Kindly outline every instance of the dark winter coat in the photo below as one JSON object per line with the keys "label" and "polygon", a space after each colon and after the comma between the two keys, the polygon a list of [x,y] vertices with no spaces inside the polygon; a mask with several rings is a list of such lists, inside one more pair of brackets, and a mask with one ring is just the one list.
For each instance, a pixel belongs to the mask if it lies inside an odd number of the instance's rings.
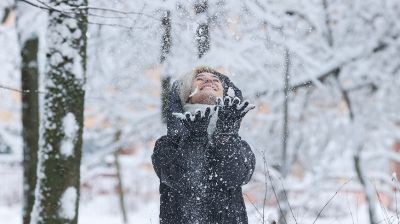
{"label": "dark winter coat", "polygon": [[[255,157],[248,144],[238,135],[213,135],[210,141],[207,136],[190,136],[188,132],[180,120],[172,115],[173,112],[183,113],[183,108],[179,96],[179,84],[175,82],[169,95],[168,107],[169,107],[167,123],[168,133],[156,141],[152,160],[154,168],[160,180],[160,224],[192,224],[196,223],[203,224],[208,223],[217,224],[247,224],[248,220],[241,187],[249,181],[254,170],[255,162]],[[237,97],[242,98],[240,90],[225,76],[218,74],[223,81],[224,89],[224,95],[226,95],[229,87],[233,88]]]}

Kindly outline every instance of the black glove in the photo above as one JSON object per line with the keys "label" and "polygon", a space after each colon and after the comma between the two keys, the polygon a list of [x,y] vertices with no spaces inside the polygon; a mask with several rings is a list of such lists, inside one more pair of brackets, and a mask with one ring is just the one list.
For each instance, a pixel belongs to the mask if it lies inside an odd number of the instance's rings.
{"label": "black glove", "polygon": [[218,119],[216,129],[216,134],[237,134],[239,129],[241,120],[247,113],[249,111],[255,108],[255,105],[249,103],[247,100],[242,103],[238,97],[231,98],[233,97],[226,96],[222,104],[222,98],[218,98],[217,103],[219,109],[218,114]]}
{"label": "black glove", "polygon": [[[179,113],[173,113],[173,115],[181,119],[185,127],[187,128],[191,135],[198,136],[207,136],[207,130],[210,120],[211,116],[211,108],[207,107],[203,115],[202,114],[200,110],[196,111],[194,115],[189,112],[183,113],[185,114]],[[215,111],[217,107],[214,107],[214,111]]]}

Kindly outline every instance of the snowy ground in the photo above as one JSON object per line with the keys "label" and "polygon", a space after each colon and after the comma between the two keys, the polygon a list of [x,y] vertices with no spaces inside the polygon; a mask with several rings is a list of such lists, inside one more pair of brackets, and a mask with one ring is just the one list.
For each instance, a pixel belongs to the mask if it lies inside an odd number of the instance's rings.
{"label": "snowy ground", "polygon": [[[115,192],[115,177],[108,175],[114,173],[113,168],[101,167],[89,172],[84,172],[79,216],[79,224],[123,224],[122,217],[120,210],[118,198]],[[158,181],[152,170],[144,169],[148,166],[144,166],[143,170],[139,169],[132,157],[127,156],[121,158],[121,163],[124,167],[123,172],[126,190],[126,202],[128,213],[129,223],[150,224],[154,224],[158,223],[159,206],[158,193]],[[19,187],[22,183],[22,171],[19,163],[8,163],[4,161],[0,165],[0,178],[2,181],[0,187],[0,223],[7,221],[8,224],[21,224],[22,218],[22,199],[21,194],[23,190]],[[353,196],[339,193],[324,210],[315,223],[318,224],[330,224],[334,223],[345,224],[368,224],[367,208],[364,204],[352,203],[355,201]],[[318,213],[325,203],[335,192],[327,192],[326,195],[316,195],[305,203],[301,205],[314,212],[305,214],[304,209],[298,208],[293,208],[293,215],[289,215],[288,223],[308,224],[314,223]],[[256,224],[263,223],[261,218],[263,213],[265,222],[267,224],[269,220],[274,220],[277,216],[275,206],[267,205],[265,211],[263,212],[260,205],[257,206],[258,212],[252,204],[246,204],[250,224]],[[396,216],[386,211],[378,204],[376,208],[379,213],[378,220],[385,224],[400,223]],[[252,188],[246,185],[246,191],[250,190],[254,197],[260,194],[251,191]],[[14,165],[4,165],[6,164],[16,164]],[[263,200],[258,197],[257,200]],[[133,170],[137,172],[130,172]]]}
{"label": "snowy ground", "polygon": [[[81,203],[79,218],[79,224],[122,224],[122,217],[115,207],[110,209],[110,202],[104,198],[99,198],[88,203]],[[158,214],[159,210],[157,201],[151,201],[153,202],[146,203],[134,210],[129,212],[129,223],[150,224],[154,224],[158,223]],[[341,224],[367,224],[368,220],[366,212],[366,207],[362,206],[357,209],[355,208],[349,208],[349,216],[343,217],[325,217],[322,215],[315,223],[320,224],[332,224],[336,223]],[[0,206],[0,221],[3,223],[6,219],[8,224],[21,224],[21,206],[19,205],[9,207]],[[295,212],[296,221],[292,217],[287,223],[309,224],[314,223],[315,217],[306,217]],[[392,215],[386,215],[380,214],[379,223],[383,223],[387,224],[394,223],[398,223],[396,217]],[[253,211],[249,211],[249,223],[251,224],[262,223],[259,214]],[[273,212],[267,210],[265,213],[265,217],[266,223],[276,216],[271,213]]]}
{"label": "snowy ground", "polygon": [[[79,217],[79,224],[122,224],[122,219],[121,215],[117,213],[113,213],[109,211],[106,212],[102,211],[101,205],[97,204],[93,204],[81,207]],[[153,224],[158,223],[158,204],[153,203],[144,207],[139,211],[129,213],[129,223],[140,223],[147,224],[145,223]],[[6,220],[8,224],[22,224],[21,213],[21,206],[14,206],[12,207],[0,207],[0,220],[2,224]]]}

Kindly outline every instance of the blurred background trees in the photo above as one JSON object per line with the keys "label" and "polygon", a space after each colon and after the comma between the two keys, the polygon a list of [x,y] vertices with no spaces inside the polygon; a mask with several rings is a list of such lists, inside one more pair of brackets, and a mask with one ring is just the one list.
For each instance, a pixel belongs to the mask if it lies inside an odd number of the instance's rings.
{"label": "blurred background trees", "polygon": [[[357,172],[357,161],[361,164],[368,184],[374,188],[372,195],[377,203],[394,212],[398,187],[397,174],[392,175],[400,161],[396,150],[400,140],[399,113],[400,60],[397,60],[400,50],[400,3],[395,0],[351,0],[306,0],[264,1],[252,0],[241,2],[219,0],[211,1],[196,0],[186,1],[171,0],[147,1],[89,1],[89,8],[74,6],[66,7],[37,0],[18,1],[17,5],[11,0],[0,3],[0,48],[0,87],[0,161],[6,167],[18,167],[17,161],[25,161],[26,181],[30,177],[27,158],[35,157],[34,145],[28,141],[37,142],[35,116],[44,120],[52,114],[46,109],[36,115],[34,111],[45,107],[46,97],[57,96],[63,101],[72,96],[52,93],[45,85],[51,79],[44,75],[54,69],[46,69],[48,62],[45,55],[51,43],[43,34],[51,31],[47,15],[53,6],[59,9],[66,18],[78,18],[83,9],[87,9],[87,30],[81,34],[87,37],[87,76],[81,91],[85,91],[84,124],[81,171],[82,203],[99,200],[95,198],[103,192],[125,191],[125,204],[129,213],[140,210],[139,205],[150,201],[157,205],[157,181],[151,168],[150,157],[155,139],[165,133],[166,127],[162,120],[166,95],[172,81],[195,66],[201,64],[213,66],[230,77],[243,91],[245,97],[257,105],[257,110],[249,114],[244,120],[240,134],[250,143],[258,158],[256,171],[251,183],[244,188],[252,223],[267,220],[269,213],[257,212],[266,209],[276,219],[285,220],[289,223],[302,218],[349,217],[348,207],[364,198],[365,186]],[[24,35],[36,29],[38,46],[27,53],[23,49],[32,45]],[[28,69],[38,69],[38,87],[34,86],[35,80],[27,80]],[[117,176],[123,177],[121,189],[111,189]],[[340,188],[342,193],[329,200]],[[120,159],[120,175],[116,165]],[[329,205],[319,214],[328,200]],[[12,193],[5,191],[3,198]],[[35,64],[27,60],[35,60],[39,61]]]}

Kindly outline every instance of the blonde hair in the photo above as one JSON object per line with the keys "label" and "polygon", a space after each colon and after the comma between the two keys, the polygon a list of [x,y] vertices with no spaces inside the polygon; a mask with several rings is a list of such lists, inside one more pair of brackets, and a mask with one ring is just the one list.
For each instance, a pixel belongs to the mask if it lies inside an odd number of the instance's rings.
{"label": "blonde hair", "polygon": [[206,72],[214,74],[218,74],[219,72],[211,67],[202,65],[203,66],[198,66],[189,72],[186,73],[179,78],[180,82],[180,86],[179,95],[182,105],[186,104],[192,91],[192,82],[196,75],[201,73]]}

